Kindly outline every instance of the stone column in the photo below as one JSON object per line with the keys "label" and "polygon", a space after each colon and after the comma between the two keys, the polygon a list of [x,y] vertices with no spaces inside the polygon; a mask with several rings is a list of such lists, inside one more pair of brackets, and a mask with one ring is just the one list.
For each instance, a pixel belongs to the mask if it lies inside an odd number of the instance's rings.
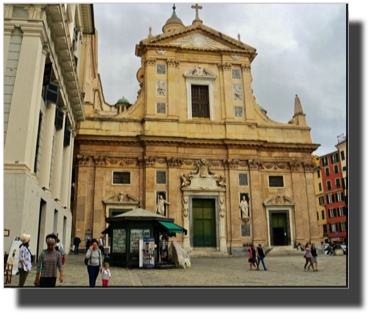
{"label": "stone column", "polygon": [[57,129],[56,136],[54,154],[54,165],[53,169],[52,188],[51,190],[53,198],[60,200],[61,198],[61,183],[63,174],[62,170],[63,164],[63,154],[64,144],[63,146],[66,120],[67,112],[67,108],[63,108],[64,115],[63,118],[63,125],[62,129]]}
{"label": "stone column", "polygon": [[251,66],[248,64],[244,64],[240,67],[242,68],[243,82],[244,107],[245,113],[246,122],[254,122],[254,101],[252,95],[253,95],[252,91],[251,82],[252,82],[251,77]]}
{"label": "stone column", "polygon": [[72,158],[72,148],[74,143],[72,138],[72,134],[70,131],[70,145],[68,146],[64,146],[63,151],[62,179],[61,184],[60,199],[62,207],[67,207],[68,209],[70,205],[69,190],[71,190],[71,186]]}
{"label": "stone column", "polygon": [[4,149],[4,164],[19,164],[16,166],[23,166],[30,171],[34,171],[34,160],[36,145],[36,136],[34,136],[34,130],[35,124],[39,117],[39,110],[38,101],[40,101],[42,86],[40,83],[40,78],[43,73],[44,68],[41,67],[42,58],[43,54],[42,49],[42,35],[43,27],[42,24],[35,27],[22,26],[23,36],[13,91],[8,123],[7,130],[7,142]]}
{"label": "stone column", "polygon": [[155,106],[156,98],[156,58],[150,57],[146,59],[145,64],[145,76],[144,78],[146,91],[145,95],[146,99],[146,117],[151,117],[151,118],[155,117],[155,113],[156,105]]}
{"label": "stone column", "polygon": [[171,118],[178,118],[179,114],[178,113],[178,102],[179,104],[178,95],[178,83],[179,85],[178,76],[178,70],[180,62],[176,60],[171,58],[172,59],[168,59],[167,64],[168,69],[167,80],[168,90],[167,94],[168,110],[168,117]]}
{"label": "stone column", "polygon": [[226,209],[225,211],[226,202],[225,193],[219,193],[218,200],[219,221],[219,241],[220,245],[219,248],[221,252],[226,253],[227,253],[226,232]]}
{"label": "stone column", "polygon": [[232,77],[231,74],[231,64],[229,63],[224,63],[223,65],[224,89],[224,96],[226,112],[226,119],[227,121],[235,119],[233,101]]}
{"label": "stone column", "polygon": [[241,247],[241,240],[240,223],[241,225],[239,214],[239,205],[238,194],[239,190],[238,167],[238,161],[234,159],[228,159],[229,171],[229,191],[231,214],[231,228],[232,234],[231,239],[232,237],[231,247]]}
{"label": "stone column", "polygon": [[307,225],[309,218],[309,214],[307,204],[306,189],[304,172],[302,167],[299,162],[295,162],[290,164],[291,172],[291,177],[295,204],[294,207],[294,213],[295,235],[292,239],[304,243],[308,241],[309,233],[309,229]]}
{"label": "stone column", "polygon": [[40,168],[39,183],[40,187],[45,187],[49,192],[50,190],[49,185],[51,164],[52,158],[52,154],[53,138],[55,129],[55,119],[56,105],[48,102],[47,103],[44,124],[44,128],[42,140],[42,146],[41,155]]}
{"label": "stone column", "polygon": [[311,243],[319,244],[320,240],[318,230],[318,223],[316,213],[317,209],[316,204],[315,192],[314,187],[313,164],[309,163],[304,164],[305,174],[306,192],[307,196],[307,203],[309,214],[309,219],[308,226],[309,224],[310,237]]}
{"label": "stone column", "polygon": [[250,188],[251,212],[253,225],[252,232],[252,237],[255,244],[262,243],[266,240],[265,230],[266,226],[266,218],[262,218],[262,213],[263,205],[262,207],[261,184],[261,178],[259,170],[260,162],[257,160],[250,160],[248,164],[250,173]]}

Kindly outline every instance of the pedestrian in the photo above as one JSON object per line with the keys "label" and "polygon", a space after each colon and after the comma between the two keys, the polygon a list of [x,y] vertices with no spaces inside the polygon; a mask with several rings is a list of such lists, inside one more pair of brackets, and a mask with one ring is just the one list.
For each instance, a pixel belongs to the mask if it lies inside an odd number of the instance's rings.
{"label": "pedestrian", "polygon": [[[74,251],[75,255],[78,255],[78,251],[79,245],[81,242],[80,237],[79,239],[78,234],[74,239]],[[86,251],[87,253],[87,248]]]}
{"label": "pedestrian", "polygon": [[306,262],[304,267],[304,271],[306,271],[306,266],[310,263],[308,267],[308,271],[310,268],[311,265],[314,271],[315,271],[312,260],[313,258],[311,251],[311,249],[308,242],[307,244],[306,242],[305,251],[306,251],[304,257],[306,258]]}
{"label": "pedestrian", "polygon": [[104,264],[104,268],[102,272],[102,281],[103,287],[108,287],[109,279],[111,279],[111,273],[109,269],[109,263],[105,262]]}
{"label": "pedestrian", "polygon": [[313,261],[312,259],[314,266],[315,264],[315,270],[318,271],[318,261],[317,256],[318,256],[316,248],[314,243],[313,243],[311,248],[311,252],[313,257]]}
{"label": "pedestrian", "polygon": [[265,271],[266,269],[267,271],[267,268],[264,262],[265,255],[264,254],[263,250],[260,243],[259,245],[258,243],[257,254],[258,259],[257,266],[257,270],[259,270],[260,260],[262,263]]}
{"label": "pedestrian", "polygon": [[86,254],[91,245],[91,242],[89,238],[88,238],[86,242]]}
{"label": "pedestrian", "polygon": [[24,234],[23,233],[20,237],[22,244],[20,245],[19,254],[18,270],[19,272],[19,283],[18,287],[23,287],[26,281],[28,274],[32,267],[32,253],[29,247],[30,237],[30,235]]}
{"label": "pedestrian", "polygon": [[297,250],[301,250],[301,244],[299,242],[298,245]]}
{"label": "pedestrian", "polygon": [[[57,236],[53,234],[46,235],[47,250],[43,250],[38,259],[37,267],[37,271],[35,283],[37,287],[39,283],[41,287],[56,287],[57,272],[57,268],[59,268],[60,274],[59,280],[62,284],[63,280],[63,275],[62,258],[60,252],[55,250],[57,240]],[[42,269],[41,276],[39,279],[39,274],[41,266],[42,262]]]}
{"label": "pedestrian", "polygon": [[65,261],[65,254],[66,254],[60,241],[61,240],[57,238],[57,241],[55,249],[60,252],[62,259],[62,265],[64,265]]}
{"label": "pedestrian", "polygon": [[98,276],[99,272],[99,268],[101,273],[103,269],[102,262],[102,255],[100,249],[98,249],[98,242],[95,238],[91,240],[91,245],[89,249],[86,254],[86,258],[89,259],[87,264],[87,268],[89,276],[89,281],[90,287],[95,287],[96,280]]}
{"label": "pedestrian", "polygon": [[250,264],[250,270],[252,270],[252,265],[254,265],[257,271],[256,251],[253,243],[252,244],[248,251],[249,253],[249,257],[248,261]]}
{"label": "pedestrian", "polygon": [[101,251],[104,256],[104,241],[103,236],[101,236],[99,242],[99,248]]}

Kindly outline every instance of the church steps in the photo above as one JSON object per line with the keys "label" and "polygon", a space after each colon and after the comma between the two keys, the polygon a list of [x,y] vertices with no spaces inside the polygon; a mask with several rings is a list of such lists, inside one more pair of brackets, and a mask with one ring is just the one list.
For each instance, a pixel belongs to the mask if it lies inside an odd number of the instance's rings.
{"label": "church steps", "polygon": [[228,253],[223,253],[223,252],[215,248],[193,248],[189,253],[190,258],[195,257],[231,257],[233,256],[226,254]]}

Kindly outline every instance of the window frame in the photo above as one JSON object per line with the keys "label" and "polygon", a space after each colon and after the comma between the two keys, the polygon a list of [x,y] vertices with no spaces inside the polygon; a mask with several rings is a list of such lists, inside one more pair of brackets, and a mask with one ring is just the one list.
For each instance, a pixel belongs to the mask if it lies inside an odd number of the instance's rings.
{"label": "window frame", "polygon": [[[191,99],[192,113],[192,118],[196,120],[209,120],[211,115],[210,110],[210,103],[209,88],[207,88],[208,98],[208,113],[209,111],[208,117],[193,117],[193,104],[194,104]],[[203,87],[205,86],[201,85],[192,84],[191,87],[191,98],[193,94],[193,87]]]}
{"label": "window frame", "polygon": [[330,170],[328,166],[326,169],[325,167],[325,176],[330,176]]}
{"label": "window frame", "polygon": [[320,193],[322,190],[322,184],[320,183],[318,184],[319,188]]}
{"label": "window frame", "polygon": [[[238,173],[238,183],[239,187],[249,187],[249,180],[248,173],[243,172],[239,172],[241,173]],[[240,185],[240,175],[246,175],[247,179],[247,185]]]}
{"label": "window frame", "polygon": [[[166,115],[167,113],[167,102],[161,102],[157,101],[156,104],[156,114],[161,115]],[[165,113],[158,113],[158,103],[166,104],[165,105]]]}
{"label": "window frame", "polygon": [[341,186],[340,178],[335,178],[335,184],[336,188],[340,188]]}
{"label": "window frame", "polygon": [[334,165],[334,174],[340,173],[339,172],[339,167],[336,163],[336,165]]}
{"label": "window frame", "polygon": [[331,190],[332,189],[331,180],[329,180],[326,182],[327,190]]}
{"label": "window frame", "polygon": [[321,210],[322,220],[326,219],[325,218],[324,210]]}
{"label": "window frame", "polygon": [[341,156],[341,160],[344,161],[345,159],[344,150],[343,150],[340,152]]}
{"label": "window frame", "polygon": [[[116,170],[112,170],[111,183],[111,185],[116,185],[120,186],[121,185],[125,186],[125,185],[129,186],[132,185],[132,172],[130,171]],[[129,174],[130,179],[130,183],[129,184],[127,183],[114,183],[114,173],[129,173],[130,175]]]}
{"label": "window frame", "polygon": [[[245,117],[245,115],[244,106],[240,105],[235,105],[234,108],[234,117],[236,118],[240,118],[244,119]],[[241,107],[242,109],[242,116],[240,117],[236,116],[236,109],[237,107]]]}
{"label": "window frame", "polygon": [[[157,169],[159,170],[155,170],[155,184],[158,185],[167,185],[167,170],[163,170]],[[165,172],[165,183],[158,183],[157,180],[157,172]]]}
{"label": "window frame", "polygon": [[[234,80],[242,80],[242,72],[240,68],[231,68],[231,79]],[[238,71],[240,74],[240,78],[234,78],[233,75],[233,71]]]}
{"label": "window frame", "polygon": [[[285,187],[285,180],[284,175],[269,175],[267,176],[268,188],[275,189],[284,189]],[[283,179],[283,186],[281,187],[274,187],[270,186],[270,182],[269,178],[272,177],[282,177]]]}

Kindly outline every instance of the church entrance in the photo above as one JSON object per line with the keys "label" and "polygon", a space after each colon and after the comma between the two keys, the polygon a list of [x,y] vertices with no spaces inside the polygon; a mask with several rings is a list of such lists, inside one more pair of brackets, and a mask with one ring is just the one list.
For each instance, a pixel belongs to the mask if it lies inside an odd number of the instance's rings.
{"label": "church entrance", "polygon": [[215,207],[215,200],[205,199],[193,199],[193,241],[194,247],[216,247],[216,240]]}
{"label": "church entrance", "polygon": [[271,221],[272,219],[273,239],[273,245],[276,246],[281,246],[288,245],[287,234],[287,227],[286,214],[284,213],[278,213],[276,214],[272,214]]}

